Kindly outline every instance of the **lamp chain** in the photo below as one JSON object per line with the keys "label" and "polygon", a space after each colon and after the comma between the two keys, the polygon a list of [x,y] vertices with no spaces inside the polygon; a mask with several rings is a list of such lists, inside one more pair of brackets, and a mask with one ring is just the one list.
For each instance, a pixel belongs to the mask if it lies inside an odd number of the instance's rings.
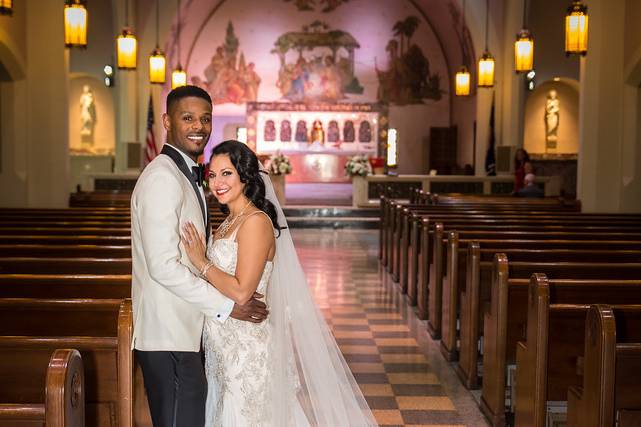
{"label": "lamp chain", "polygon": [[485,32],[485,50],[488,51],[488,40],[489,20],[489,0],[486,0],[486,13]]}
{"label": "lamp chain", "polygon": [[177,45],[178,63],[180,67],[181,65],[180,44],[181,23],[181,16],[180,12],[181,6],[181,1],[177,0],[178,5],[177,18]]}
{"label": "lamp chain", "polygon": [[156,47],[159,47],[159,0],[156,0]]}

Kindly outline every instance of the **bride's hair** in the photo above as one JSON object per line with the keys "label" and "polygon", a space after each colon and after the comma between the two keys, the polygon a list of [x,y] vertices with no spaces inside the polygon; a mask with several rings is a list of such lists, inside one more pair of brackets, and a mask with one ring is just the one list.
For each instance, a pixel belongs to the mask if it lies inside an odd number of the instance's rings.
{"label": "bride's hair", "polygon": [[[282,228],[278,223],[277,214],[275,207],[266,197],[264,182],[260,175],[261,172],[258,159],[254,152],[244,144],[235,140],[227,140],[218,145],[214,148],[210,157],[210,163],[215,156],[222,155],[228,155],[233,166],[238,172],[241,182],[245,184],[244,195],[259,209],[267,214],[271,220],[273,227],[277,230],[279,235]],[[225,214],[229,214],[229,208],[225,205],[220,204],[220,209]]]}

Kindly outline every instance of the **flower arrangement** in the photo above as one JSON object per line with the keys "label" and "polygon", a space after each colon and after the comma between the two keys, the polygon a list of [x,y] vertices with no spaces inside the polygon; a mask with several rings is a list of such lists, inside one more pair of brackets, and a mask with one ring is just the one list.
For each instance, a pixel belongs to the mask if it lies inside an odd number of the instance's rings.
{"label": "flower arrangement", "polygon": [[367,156],[361,155],[355,155],[348,160],[345,165],[345,174],[351,177],[360,176],[364,177],[372,173],[372,169]]}
{"label": "flower arrangement", "polygon": [[289,158],[279,152],[272,155],[269,160],[269,165],[268,170],[271,175],[283,175],[290,174],[293,169]]}

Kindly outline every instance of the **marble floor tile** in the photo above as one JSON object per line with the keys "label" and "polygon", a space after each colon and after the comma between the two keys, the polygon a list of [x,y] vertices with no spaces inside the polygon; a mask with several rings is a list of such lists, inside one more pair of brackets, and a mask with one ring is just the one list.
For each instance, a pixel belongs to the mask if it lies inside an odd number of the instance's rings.
{"label": "marble floor tile", "polygon": [[439,343],[428,336],[425,322],[418,320],[412,308],[408,306],[398,286],[378,264],[378,230],[359,230],[293,229],[292,233],[311,291],[328,323],[351,370],[379,424],[386,427],[401,426],[429,427],[462,426],[488,426],[471,394],[460,384],[452,367],[440,354]]}

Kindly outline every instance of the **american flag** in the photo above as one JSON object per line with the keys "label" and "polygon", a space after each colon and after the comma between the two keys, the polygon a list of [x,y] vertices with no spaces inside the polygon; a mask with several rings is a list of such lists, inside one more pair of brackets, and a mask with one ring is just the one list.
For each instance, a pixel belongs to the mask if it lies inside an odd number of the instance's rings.
{"label": "american flag", "polygon": [[155,138],[153,130],[154,120],[153,108],[153,104],[151,94],[150,96],[147,123],[146,141],[145,152],[144,164],[145,166],[153,160],[158,154],[158,150],[156,145]]}

